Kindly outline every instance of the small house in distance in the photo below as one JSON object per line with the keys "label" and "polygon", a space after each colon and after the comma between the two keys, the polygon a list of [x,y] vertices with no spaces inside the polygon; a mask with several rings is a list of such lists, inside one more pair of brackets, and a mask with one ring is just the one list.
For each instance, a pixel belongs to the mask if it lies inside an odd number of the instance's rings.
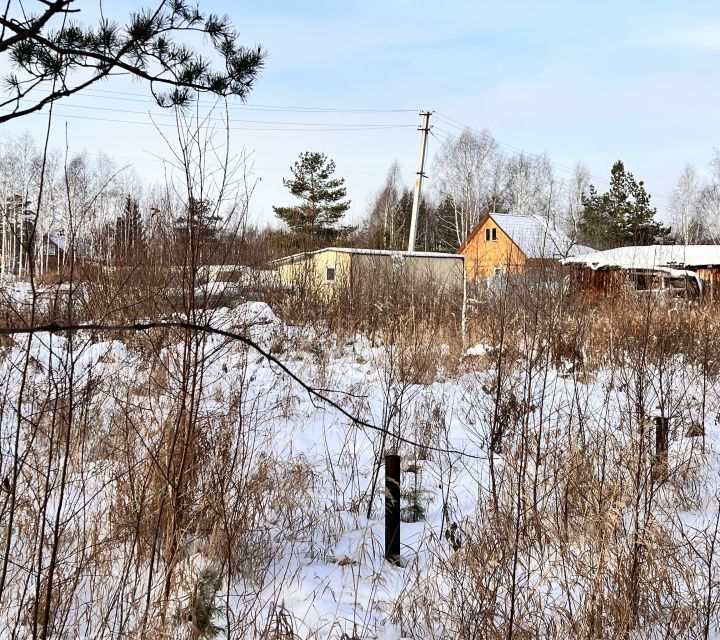
{"label": "small house in distance", "polygon": [[45,269],[51,271],[59,271],[65,262],[65,255],[67,251],[66,237],[56,233],[51,233],[44,236],[42,240],[43,246],[41,250],[41,254]]}
{"label": "small house in distance", "polygon": [[537,215],[525,215],[493,213],[486,215],[472,231],[459,250],[460,255],[464,256],[466,272],[468,280],[482,280],[501,274],[516,275],[524,272],[529,263],[533,261],[550,260],[558,261],[569,256],[593,252],[591,248],[574,244],[566,234],[553,226],[545,219]]}
{"label": "small house in distance", "polygon": [[[58,233],[47,233],[37,239],[34,248],[34,255],[35,267],[38,273],[53,272],[59,272],[65,263],[67,247],[66,238]],[[21,277],[27,275],[28,263],[27,246],[17,237],[6,232],[4,242],[0,241],[0,276],[12,275]]]}
{"label": "small house in distance", "polygon": [[457,300],[458,304],[463,304],[465,276],[463,255],[423,252],[408,252],[354,248],[325,248],[293,255],[275,260],[272,264],[278,271],[281,284],[300,292],[306,291],[327,299],[340,293],[369,301],[405,294],[411,295],[446,296]]}

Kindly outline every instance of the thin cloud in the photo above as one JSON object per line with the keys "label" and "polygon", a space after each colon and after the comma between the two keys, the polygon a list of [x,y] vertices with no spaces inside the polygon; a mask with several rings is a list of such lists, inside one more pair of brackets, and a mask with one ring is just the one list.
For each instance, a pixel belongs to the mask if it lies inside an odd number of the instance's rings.
{"label": "thin cloud", "polygon": [[693,49],[707,51],[720,52],[720,24],[712,24],[669,31],[658,35],[651,39],[651,43],[661,45]]}

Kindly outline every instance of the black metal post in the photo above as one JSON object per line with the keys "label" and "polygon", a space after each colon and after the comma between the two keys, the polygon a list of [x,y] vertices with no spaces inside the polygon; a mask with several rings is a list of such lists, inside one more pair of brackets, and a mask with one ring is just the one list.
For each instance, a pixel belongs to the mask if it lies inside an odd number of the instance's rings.
{"label": "black metal post", "polygon": [[400,456],[396,454],[385,454],[385,559],[393,564],[397,565],[401,563],[400,548]]}
{"label": "black metal post", "polygon": [[654,418],[655,424],[656,447],[653,474],[656,479],[662,477],[667,473],[668,461],[669,439],[669,418],[662,416],[657,416]]}

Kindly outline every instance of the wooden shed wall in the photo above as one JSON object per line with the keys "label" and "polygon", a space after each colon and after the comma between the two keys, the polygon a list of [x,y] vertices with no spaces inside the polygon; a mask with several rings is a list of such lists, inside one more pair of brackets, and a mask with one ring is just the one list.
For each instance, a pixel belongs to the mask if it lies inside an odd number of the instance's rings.
{"label": "wooden shed wall", "polygon": [[697,273],[703,284],[703,298],[707,301],[711,302],[720,301],[720,266],[707,266],[709,267],[697,269]]}
{"label": "wooden shed wall", "polygon": [[604,297],[618,293],[627,282],[627,276],[624,272],[617,270],[594,270],[590,268],[581,266],[574,270],[575,277],[575,281],[580,291],[584,292],[591,297]]}

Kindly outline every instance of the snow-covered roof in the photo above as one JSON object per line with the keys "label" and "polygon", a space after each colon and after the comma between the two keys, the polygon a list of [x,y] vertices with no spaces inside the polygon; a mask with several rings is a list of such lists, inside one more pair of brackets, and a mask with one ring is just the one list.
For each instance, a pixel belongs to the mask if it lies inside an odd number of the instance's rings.
{"label": "snow-covered roof", "polygon": [[59,249],[64,252],[66,251],[66,238],[58,233],[50,232],[49,237],[50,241]]}
{"label": "snow-covered roof", "polygon": [[[67,253],[69,249],[69,242],[67,237],[61,232],[51,230],[47,235],[51,243],[55,245],[62,253]],[[76,256],[84,258],[94,258],[94,252],[91,244],[84,240],[76,239],[73,245],[76,255]]]}
{"label": "snow-covered roof", "polygon": [[414,252],[357,248],[328,247],[312,251],[295,254],[272,261],[272,264],[282,264],[329,251],[352,254],[373,255],[379,255],[390,256],[400,258],[412,257],[425,258],[440,258],[465,259],[462,255],[449,253],[423,252],[414,251]]}
{"label": "snow-covered roof", "polygon": [[576,244],[561,230],[553,226],[547,219],[535,214],[526,215],[513,213],[491,213],[490,217],[512,240],[529,259],[560,259],[570,256],[587,254],[594,251],[592,248]]}
{"label": "snow-covered roof", "polygon": [[634,269],[651,269],[659,267],[701,267],[715,265],[720,265],[720,245],[652,245],[648,246],[634,246],[611,249],[568,258],[562,262],[566,264],[580,264],[595,269],[609,268]]}

